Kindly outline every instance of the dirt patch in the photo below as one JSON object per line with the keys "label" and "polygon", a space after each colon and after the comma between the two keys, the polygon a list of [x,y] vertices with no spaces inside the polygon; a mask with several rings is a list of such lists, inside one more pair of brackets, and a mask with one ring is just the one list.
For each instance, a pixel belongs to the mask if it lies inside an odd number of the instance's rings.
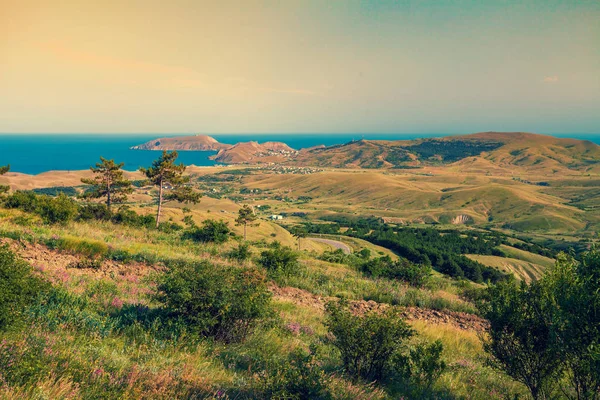
{"label": "dirt patch", "polygon": [[0,244],[8,244],[12,250],[31,265],[38,271],[42,273],[51,275],[62,272],[68,269],[71,275],[94,275],[100,277],[104,276],[127,275],[132,275],[140,277],[147,276],[150,272],[159,270],[160,267],[147,265],[142,263],[134,262],[125,264],[110,260],[103,260],[99,269],[86,268],[84,269],[72,268],[82,257],[75,255],[50,249],[43,245],[36,243],[32,243],[4,238],[0,240]]}
{"label": "dirt patch", "polygon": [[[465,330],[480,332],[484,331],[488,326],[488,322],[484,319],[478,316],[471,314],[459,312],[434,310],[415,307],[403,307],[400,312],[406,320],[421,320],[436,324],[449,324],[458,328]],[[291,301],[295,304],[313,307],[323,310],[326,303],[332,300],[338,300],[334,297],[325,297],[316,295],[301,289],[290,287],[279,287],[274,285],[269,288],[273,294],[275,299],[287,301]],[[390,305],[376,302],[372,300],[368,301],[360,300],[362,301],[350,301],[350,309],[357,314],[362,314],[372,311],[381,311],[390,307]]]}

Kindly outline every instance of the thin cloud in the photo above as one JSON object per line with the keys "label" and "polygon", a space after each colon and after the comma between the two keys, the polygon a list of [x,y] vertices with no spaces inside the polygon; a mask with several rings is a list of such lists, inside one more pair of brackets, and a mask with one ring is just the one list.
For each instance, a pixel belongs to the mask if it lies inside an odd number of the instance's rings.
{"label": "thin cloud", "polygon": [[230,86],[241,90],[250,91],[254,91],[270,93],[287,94],[306,96],[319,96],[320,94],[312,90],[292,87],[279,87],[263,86],[259,83],[242,77],[230,77],[225,79],[225,83]]}
{"label": "thin cloud", "polygon": [[115,57],[99,53],[72,48],[62,42],[49,42],[41,43],[39,47],[54,54],[63,59],[78,64],[83,64],[98,68],[106,68],[131,71],[137,73],[141,73],[158,74],[170,76],[198,76],[198,73],[194,70],[186,67],[169,65],[142,61],[131,59]]}
{"label": "thin cloud", "polygon": [[544,77],[543,82],[546,83],[555,83],[559,81],[559,77],[555,75],[551,76],[548,76]]}

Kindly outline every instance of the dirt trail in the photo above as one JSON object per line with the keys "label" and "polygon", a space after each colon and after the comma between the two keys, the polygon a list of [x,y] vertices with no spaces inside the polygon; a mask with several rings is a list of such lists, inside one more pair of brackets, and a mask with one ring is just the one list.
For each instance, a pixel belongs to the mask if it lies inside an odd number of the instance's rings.
{"label": "dirt trail", "polygon": [[324,243],[329,245],[337,249],[341,249],[345,254],[350,254],[353,252],[352,251],[351,247],[346,244],[342,242],[329,239],[317,238],[307,238],[313,241]]}
{"label": "dirt trail", "polygon": [[[464,330],[482,332],[488,327],[488,322],[480,317],[472,314],[443,310],[443,311],[419,308],[417,307],[406,307],[402,309],[401,313],[408,321],[415,320],[422,320],[433,323],[438,324],[442,323],[451,325]],[[321,297],[301,289],[290,287],[282,287],[272,286],[270,289],[274,295],[275,299],[290,301],[296,304],[306,306],[313,307],[323,310],[326,303],[331,300],[336,300],[336,297]],[[350,305],[353,311],[359,314],[374,310],[383,310],[390,307],[388,304],[378,303],[374,301],[351,301]]]}

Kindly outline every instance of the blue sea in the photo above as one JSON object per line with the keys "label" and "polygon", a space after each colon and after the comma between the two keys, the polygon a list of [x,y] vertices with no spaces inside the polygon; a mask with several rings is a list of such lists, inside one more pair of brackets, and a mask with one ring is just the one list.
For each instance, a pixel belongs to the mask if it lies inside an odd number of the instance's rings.
{"label": "blue sea", "polygon": [[[143,166],[148,166],[159,156],[157,151],[129,150],[130,147],[161,137],[174,136],[183,136],[179,134],[14,134],[0,134],[0,165],[11,164],[11,171],[32,174],[53,170],[78,170],[87,169],[98,161],[100,156],[125,163],[124,170],[134,171]],[[296,149],[306,148],[318,145],[330,145],[341,144],[360,139],[383,140],[405,140],[419,138],[448,136],[445,134],[433,134],[255,134],[233,135],[215,134],[211,136],[223,143],[234,144],[238,142],[254,140],[261,143],[268,141],[281,141]],[[208,166],[216,164],[208,158],[215,152],[199,152],[181,151],[179,161],[187,165]],[[589,135],[566,134],[555,136],[585,139],[600,144],[600,135]]]}

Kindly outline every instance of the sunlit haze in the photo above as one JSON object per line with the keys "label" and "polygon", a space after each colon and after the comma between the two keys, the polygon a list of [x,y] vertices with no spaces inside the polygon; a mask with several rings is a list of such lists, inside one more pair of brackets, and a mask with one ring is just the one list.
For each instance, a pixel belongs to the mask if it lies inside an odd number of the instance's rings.
{"label": "sunlit haze", "polygon": [[44,1],[0,0],[0,132],[185,132],[189,133],[384,132],[422,132],[461,133],[492,130],[555,133],[600,133],[600,1],[256,1]]}

